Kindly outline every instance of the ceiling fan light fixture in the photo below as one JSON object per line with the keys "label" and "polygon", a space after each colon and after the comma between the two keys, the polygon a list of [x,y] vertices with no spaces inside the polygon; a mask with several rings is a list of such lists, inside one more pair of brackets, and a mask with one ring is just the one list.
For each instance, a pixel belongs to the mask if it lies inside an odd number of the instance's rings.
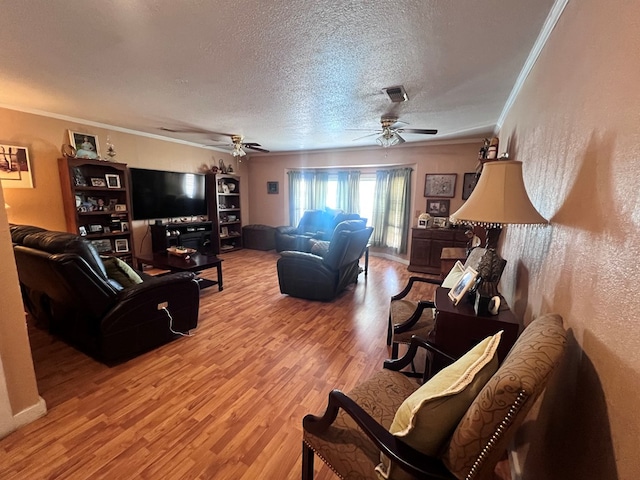
{"label": "ceiling fan light fixture", "polygon": [[386,148],[406,142],[397,132],[393,132],[387,129],[383,134],[376,139],[376,142],[381,146]]}

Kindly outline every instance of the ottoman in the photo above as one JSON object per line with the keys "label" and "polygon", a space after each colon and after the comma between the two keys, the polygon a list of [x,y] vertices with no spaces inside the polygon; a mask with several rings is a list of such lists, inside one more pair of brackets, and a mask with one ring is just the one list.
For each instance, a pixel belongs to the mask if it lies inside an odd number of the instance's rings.
{"label": "ottoman", "polygon": [[265,251],[275,249],[275,227],[258,224],[253,224],[251,225],[247,225],[242,227],[243,241],[243,247],[251,249],[261,250]]}

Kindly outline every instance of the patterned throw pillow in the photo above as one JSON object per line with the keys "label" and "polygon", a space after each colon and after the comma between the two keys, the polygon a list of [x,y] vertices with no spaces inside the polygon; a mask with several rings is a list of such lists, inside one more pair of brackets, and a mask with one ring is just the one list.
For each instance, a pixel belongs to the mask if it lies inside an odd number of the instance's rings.
{"label": "patterned throw pillow", "polygon": [[[497,348],[499,344],[502,331],[484,340],[457,361],[439,372],[404,401],[397,411],[389,431],[417,450],[427,455],[437,456],[467,410],[482,388],[497,370],[498,366]],[[381,463],[375,469],[380,480],[413,478],[398,467],[385,456],[381,454]]]}

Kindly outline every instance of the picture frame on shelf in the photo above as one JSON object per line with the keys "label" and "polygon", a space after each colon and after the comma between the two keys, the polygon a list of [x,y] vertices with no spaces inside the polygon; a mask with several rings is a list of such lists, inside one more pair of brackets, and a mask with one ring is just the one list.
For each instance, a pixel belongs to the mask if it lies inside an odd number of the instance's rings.
{"label": "picture frame on shelf", "polygon": [[228,227],[226,226],[222,226],[220,230],[220,236],[223,237],[228,237],[229,235]]}
{"label": "picture frame on shelf", "polygon": [[91,186],[94,187],[106,187],[107,185],[106,179],[97,177],[92,177],[91,179],[90,177]]}
{"label": "picture frame on shelf", "polygon": [[106,186],[109,188],[121,188],[121,184],[119,175],[115,174],[105,174]]}
{"label": "picture frame on shelf", "polygon": [[34,188],[31,167],[27,148],[22,146],[6,145],[2,144],[0,147],[0,180],[3,188]]}
{"label": "picture frame on shelf", "polygon": [[122,232],[128,232],[129,230],[129,222],[125,221],[121,221],[123,222],[120,222],[120,228]]}
{"label": "picture frame on shelf", "polygon": [[90,241],[91,243],[96,249],[99,253],[111,253],[113,250],[111,242],[109,239],[95,239],[97,240],[92,240]]}
{"label": "picture frame on shelf", "polygon": [[116,239],[115,242],[115,252],[118,253],[129,252],[129,247],[128,240],[126,239]]}
{"label": "picture frame on shelf", "polygon": [[449,217],[450,211],[450,200],[438,199],[427,199],[426,210],[427,208],[427,213],[433,217]]}
{"label": "picture frame on shelf", "polygon": [[124,204],[115,204],[114,206],[114,210],[119,212],[123,212],[127,210],[126,205]]}
{"label": "picture frame on shelf", "polygon": [[462,200],[467,200],[470,196],[474,189],[477,183],[479,175],[474,172],[464,173],[464,178],[462,196]]}
{"label": "picture frame on shelf", "polygon": [[464,296],[475,283],[478,273],[476,270],[471,267],[467,267],[461,276],[448,293],[449,298],[451,299],[454,305],[457,305]]}
{"label": "picture frame on shelf", "polygon": [[71,145],[76,151],[75,155],[77,158],[98,159],[100,158],[98,139],[96,135],[68,130]]}
{"label": "picture frame on shelf", "polygon": [[89,227],[89,232],[92,233],[102,233],[103,231],[103,226],[99,224],[90,224]]}
{"label": "picture frame on shelf", "polygon": [[279,194],[279,182],[277,181],[268,181],[267,184],[267,193],[270,194]]}
{"label": "picture frame on shelf", "polygon": [[73,167],[72,172],[73,170],[73,177],[74,185],[77,186],[87,186],[87,182],[80,168],[78,167]]}
{"label": "picture frame on shelf", "polygon": [[81,236],[85,236],[87,235],[87,231],[86,226],[82,226],[82,225],[78,227],[79,233]]}
{"label": "picture frame on shelf", "polygon": [[106,234],[107,233],[111,233],[111,230],[109,226],[104,226],[102,232]]}
{"label": "picture frame on shelf", "polygon": [[455,190],[457,175],[458,174],[455,173],[451,174],[426,174],[425,179],[425,186],[424,197],[430,197],[453,198],[455,195]]}

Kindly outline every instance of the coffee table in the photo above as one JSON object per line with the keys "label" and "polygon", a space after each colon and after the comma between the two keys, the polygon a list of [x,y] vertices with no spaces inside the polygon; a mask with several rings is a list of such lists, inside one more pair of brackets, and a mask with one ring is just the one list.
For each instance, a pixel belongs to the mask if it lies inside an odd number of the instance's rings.
{"label": "coffee table", "polygon": [[143,264],[151,265],[156,268],[167,270],[174,272],[186,271],[197,273],[203,270],[215,267],[217,270],[217,281],[197,277],[201,290],[217,284],[219,292],[223,290],[223,281],[221,263],[223,261],[214,254],[200,253],[196,253],[186,257],[178,256],[165,253],[155,253],[153,254],[140,254],[136,256],[138,267],[142,272]]}

